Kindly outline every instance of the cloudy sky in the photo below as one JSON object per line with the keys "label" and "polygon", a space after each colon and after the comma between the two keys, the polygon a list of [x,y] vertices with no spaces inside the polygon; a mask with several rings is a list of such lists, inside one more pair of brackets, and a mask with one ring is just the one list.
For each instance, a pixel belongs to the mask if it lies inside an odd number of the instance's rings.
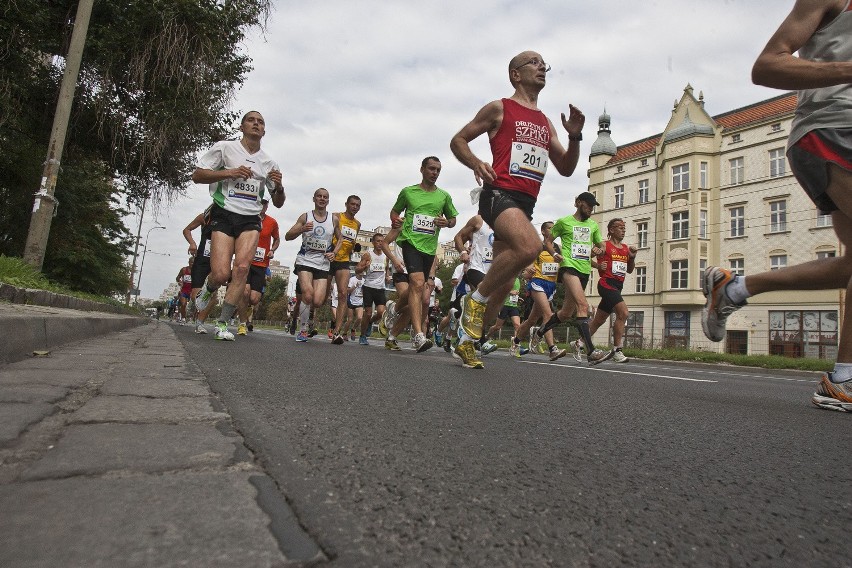
{"label": "cloudy sky", "polygon": [[[706,110],[713,116],[772,97],[780,93],[750,84],[752,62],[793,5],[793,0],[667,0],[588,2],[557,0],[380,1],[332,0],[311,3],[279,0],[264,33],[254,33],[243,48],[253,60],[253,70],[233,100],[234,111],[258,110],[265,116],[267,132],[262,147],[281,164],[287,198],[283,209],[269,208],[284,233],[311,204],[311,194],[320,185],[330,190],[332,210],[341,211],[347,194],[357,194],[363,199],[359,217],[365,230],[388,224],[388,213],[401,187],[420,182],[419,163],[426,155],[438,155],[444,167],[437,184],[450,192],[460,213],[459,227],[476,212],[467,194],[476,185],[472,173],[456,161],[449,150],[449,140],[486,102],[513,94],[507,75],[507,62],[520,51],[537,50],[552,67],[538,105],[557,126],[563,145],[568,143],[558,117],[572,103],[587,116],[579,167],[571,178],[560,178],[552,168],[545,180],[534,217],[539,221],[573,213],[573,198],[587,187],[588,151],[596,137],[598,117],[605,108],[612,118],[612,138],[619,146],[662,132],[687,83],[704,94]],[[142,224],[142,243],[149,236],[141,283],[142,297],[157,298],[188,260],[181,230],[210,203],[207,187],[188,184],[186,197],[167,209],[146,212]],[[299,241],[283,242],[275,258],[292,267]],[[491,159],[484,136],[471,145],[480,158]],[[135,235],[139,216],[126,219]],[[449,240],[455,231],[442,231],[441,240]]]}

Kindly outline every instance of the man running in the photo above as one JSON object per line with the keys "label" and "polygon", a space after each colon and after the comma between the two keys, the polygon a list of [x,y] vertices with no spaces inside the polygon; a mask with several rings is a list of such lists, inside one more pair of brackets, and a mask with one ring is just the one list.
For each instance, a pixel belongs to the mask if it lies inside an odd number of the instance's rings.
{"label": "man running", "polygon": [[787,155],[792,171],[810,198],[822,212],[831,212],[834,230],[845,247],[845,256],[822,259],[741,278],[722,268],[710,267],[705,271],[703,289],[707,301],[702,314],[702,326],[706,336],[715,342],[724,339],[727,316],[745,304],[750,296],[777,290],[803,290],[846,289],[844,318],[840,334],[835,369],[823,376],[812,398],[812,403],[822,408],[852,412],[852,319],[848,316],[852,311],[852,218],[852,44],[852,13],[849,0],[797,0],[791,12],[772,37],[754,64],[752,78],[756,84],[788,90],[798,89],[798,103],[788,139]]}
{"label": "man running", "polygon": [[[387,257],[382,250],[382,246],[385,236],[380,233],[374,233],[371,239],[372,249],[364,252],[356,271],[361,270],[365,272],[365,276],[362,290],[363,298],[364,314],[362,319],[359,345],[369,345],[368,339],[373,322],[380,320],[384,316],[386,301],[385,285],[387,266]],[[375,315],[372,309],[375,305]]]}
{"label": "man running", "polygon": [[[589,333],[592,337],[602,325],[609,320],[610,314],[615,313],[616,318],[613,324],[613,335],[614,349],[612,360],[618,364],[630,360],[622,353],[625,329],[629,312],[628,307],[621,295],[626,274],[633,273],[637,248],[623,243],[626,230],[626,225],[623,219],[615,218],[608,222],[608,240],[604,242],[605,250],[595,258],[599,275],[597,287],[601,300],[589,327]],[[576,359],[580,362],[580,352],[586,345],[581,337],[573,343]]]}
{"label": "man running", "polygon": [[[422,175],[421,182],[401,190],[390,214],[392,224],[398,224],[403,213],[405,214],[401,232],[397,240],[400,245],[409,280],[408,293],[408,306],[414,338],[413,342],[415,350],[422,352],[432,347],[434,343],[423,334],[423,305],[422,301],[426,278],[432,269],[438,245],[438,236],[441,228],[454,228],[458,213],[449,194],[437,186],[436,182],[441,172],[441,162],[436,156],[429,156],[422,161],[420,170]],[[394,337],[402,331],[399,319],[391,333]]]}
{"label": "man running", "polygon": [[[197,215],[183,230],[183,235],[189,245],[188,253],[195,258],[192,268],[192,285],[191,298],[195,299],[210,271],[211,234],[212,236],[211,221],[212,204],[203,212]],[[215,295],[203,311],[198,308],[193,300],[192,308],[194,312],[193,317],[195,325],[195,333],[200,334],[208,333],[204,326],[204,322],[209,312],[216,304]],[[192,235],[193,230],[201,228],[200,240],[197,244]]]}
{"label": "man running", "polygon": [[319,308],[325,301],[328,283],[330,263],[334,256],[332,241],[334,236],[340,237],[334,215],[328,212],[329,194],[325,188],[318,188],[313,194],[314,209],[299,216],[295,224],[285,235],[287,242],[302,236],[302,242],[295,264],[295,270],[302,295],[299,310],[300,332],[295,339],[299,342],[307,342],[309,330],[313,329],[310,319],[311,308]]}
{"label": "man running", "polygon": [[[595,206],[600,205],[591,192],[583,192],[575,199],[576,213],[557,220],[544,242],[545,247],[560,264],[558,278],[564,286],[564,299],[561,309],[556,313],[538,330],[531,336],[538,337],[566,321],[577,328],[587,347],[590,351],[587,359],[590,364],[596,365],[612,357],[614,352],[595,349],[590,335],[590,309],[585,293],[591,271],[591,257],[603,253],[602,239],[597,223],[590,218]],[[553,243],[557,237],[561,243],[560,252],[555,251]]]}
{"label": "man running", "polygon": [[[495,323],[488,331],[485,335],[488,340],[497,337],[505,322],[511,320],[514,332],[513,337],[517,336],[521,324],[519,307],[520,299],[520,291],[521,285],[520,278],[516,278],[515,282],[498,315]],[[516,357],[520,357],[519,349],[515,348],[515,342],[510,340],[510,355]]]}
{"label": "man running", "polygon": [[187,320],[187,305],[191,295],[192,289],[192,269],[194,261],[194,257],[190,257],[187,265],[180,270],[176,278],[176,282],[180,285],[180,290],[178,296],[179,300],[178,315],[178,321],[180,325],[184,325]]}
{"label": "man running", "polygon": [[[569,104],[569,117],[561,115],[562,125],[568,134],[568,149],[563,148],[552,122],[538,109],[538,97],[546,83],[546,75],[550,68],[539,53],[528,50],[513,57],[508,66],[509,79],[514,91],[511,97],[490,102],[478,111],[474,118],[453,137],[450,143],[451,150],[460,162],[473,170],[477,184],[484,185],[479,201],[479,215],[495,231],[494,260],[490,270],[477,290],[465,297],[461,318],[462,337],[457,350],[466,365],[477,362],[473,341],[481,337],[483,321],[491,321],[499,311],[518,273],[535,260],[541,250],[541,242],[531,222],[534,207],[549,163],[564,177],[572,175],[578,163],[585,117],[579,109]],[[487,132],[493,158],[490,164],[478,158],[470,148],[470,142]]]}
{"label": "man running", "polygon": [[[361,224],[355,217],[361,206],[361,199],[355,195],[350,195],[346,200],[344,213],[335,213],[341,237],[334,240],[335,250],[335,255],[330,264],[330,274],[334,279],[337,285],[338,297],[338,306],[345,306],[347,301],[347,287],[350,280],[350,265],[351,257]],[[340,332],[343,322],[346,308],[337,310],[333,327],[332,344],[343,344],[344,338]]]}
{"label": "man running", "polygon": [[267,273],[270,260],[274,257],[274,253],[280,245],[279,226],[276,220],[267,214],[269,200],[265,198],[261,201],[263,206],[260,215],[262,223],[254,256],[251,265],[246,290],[247,302],[243,301],[243,306],[240,311],[240,324],[238,328],[238,335],[246,335],[249,330],[248,324],[251,320],[254,308],[260,303],[267,281]]}
{"label": "man running", "polygon": [[268,190],[276,207],[281,208],[285,199],[282,177],[278,164],[261,149],[261,140],[265,133],[265,121],[258,111],[250,111],[241,119],[241,139],[218,142],[200,157],[192,178],[193,182],[209,184],[209,191],[214,203],[211,213],[212,242],[211,247],[211,271],[196,298],[196,309],[204,310],[219,287],[228,282],[221,313],[216,326],[215,339],[234,341],[234,335],[228,330],[227,323],[233,316],[242,298],[251,260],[254,254],[261,225],[259,214],[262,208],[261,200]]}

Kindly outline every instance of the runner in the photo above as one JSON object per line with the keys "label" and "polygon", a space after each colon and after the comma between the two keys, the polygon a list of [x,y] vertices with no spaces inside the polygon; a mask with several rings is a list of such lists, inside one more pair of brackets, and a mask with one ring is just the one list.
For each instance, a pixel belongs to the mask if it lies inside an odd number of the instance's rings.
{"label": "runner", "polygon": [[178,296],[179,300],[178,315],[178,323],[183,326],[187,320],[187,304],[192,292],[192,267],[194,262],[194,258],[190,257],[187,265],[180,270],[176,278],[176,282],[180,285],[180,290]]}
{"label": "runner", "polygon": [[725,336],[726,321],[729,315],[746,304],[749,297],[766,292],[781,290],[801,290],[846,289],[843,320],[834,370],[823,375],[812,398],[812,404],[827,409],[852,412],[852,320],[849,316],[852,305],[852,179],[852,85],[852,43],[849,39],[852,28],[852,3],[848,0],[796,0],[791,12],[770,39],[754,64],[752,78],[756,84],[787,90],[798,89],[797,107],[788,138],[787,155],[792,170],[797,180],[820,211],[831,212],[834,230],[846,250],[843,256],[827,258],[744,277],[718,267],[709,267],[704,274],[702,285],[707,301],[702,313],[702,325],[705,335],[713,341],[721,341]]}
{"label": "runner", "polygon": [[[488,331],[485,335],[488,340],[498,337],[500,331],[507,320],[511,321],[513,325],[514,331],[513,337],[516,337],[521,324],[519,307],[521,283],[520,278],[516,278],[513,286],[508,297],[507,297],[494,325]],[[510,341],[510,356],[520,357],[519,349],[515,348],[514,341]],[[483,355],[485,350],[483,347]]]}
{"label": "runner", "polygon": [[[589,315],[590,308],[584,292],[591,272],[591,257],[598,255],[605,251],[597,223],[590,218],[595,206],[600,205],[591,192],[583,192],[575,199],[576,213],[557,220],[545,240],[545,247],[560,264],[558,277],[565,289],[562,307],[558,312],[553,314],[543,327],[530,335],[535,339],[565,321],[577,328],[590,352],[587,359],[592,366],[607,360],[614,355],[614,351],[603,351],[595,348],[591,339]],[[557,237],[561,242],[561,251],[556,253],[553,243]]]}
{"label": "runner", "polygon": [[274,205],[280,209],[285,199],[282,177],[278,164],[261,149],[261,140],[265,133],[265,121],[258,111],[250,111],[242,118],[240,128],[242,135],[241,139],[218,142],[200,157],[191,179],[196,183],[207,183],[214,203],[211,213],[211,271],[196,298],[197,309],[204,310],[220,286],[228,283],[221,314],[216,325],[215,339],[234,341],[234,335],[228,330],[227,323],[233,316],[244,293],[244,289],[261,225],[259,214],[262,208],[261,200],[269,190]]}
{"label": "runner", "polygon": [[[414,347],[419,353],[433,347],[433,342],[425,337],[423,330],[423,297],[426,277],[431,271],[438,245],[438,236],[441,228],[450,228],[455,227],[457,212],[448,193],[436,185],[441,169],[441,162],[437,157],[429,156],[422,161],[420,170],[423,178],[420,183],[402,189],[390,213],[392,224],[398,224],[404,211],[406,213],[398,240],[402,250],[403,258],[408,275],[408,305],[413,337]],[[400,318],[389,333],[389,341],[393,340],[403,329]]]}
{"label": "runner", "polygon": [[385,312],[379,324],[379,330],[381,335],[386,338],[385,349],[396,351],[400,350],[395,337],[390,334],[399,322],[399,329],[405,329],[410,321],[410,312],[408,304],[409,277],[403,261],[391,251],[390,246],[401,233],[404,220],[400,219],[392,223],[392,229],[381,243],[381,249],[388,259],[388,263],[391,276],[391,282],[397,294],[397,301],[387,301]]}
{"label": "runner", "polygon": [[[385,237],[382,233],[374,233],[371,239],[373,248],[363,253],[361,260],[355,271],[361,270],[365,272],[364,284],[362,289],[363,295],[364,314],[362,319],[359,345],[369,345],[368,339],[373,324],[384,316],[386,303],[385,284],[388,260],[387,255],[381,250]],[[375,305],[375,315],[372,309]]]}
{"label": "runner", "polygon": [[341,337],[347,337],[348,333],[350,341],[355,341],[355,330],[360,328],[362,319],[364,315],[364,300],[363,295],[364,273],[361,271],[356,271],[347,284],[347,315],[346,326],[341,328]]}
{"label": "runner", "polygon": [[[211,230],[211,219],[212,205],[196,216],[183,230],[183,235],[189,245],[188,253],[194,256],[195,260],[192,266],[192,285],[191,298],[196,298],[207,276],[210,272]],[[192,305],[192,316],[194,321],[195,333],[200,334],[208,333],[204,326],[204,322],[210,311],[218,303],[215,295],[204,310],[199,310],[193,300]],[[191,233],[199,227],[201,228],[200,240],[197,245]]]}
{"label": "runner", "polygon": [[[487,224],[495,230],[494,259],[491,268],[477,290],[465,297],[461,318],[462,336],[457,351],[467,366],[483,367],[476,357],[473,342],[480,338],[484,321],[490,321],[497,315],[519,272],[535,260],[541,249],[539,237],[531,222],[533,211],[549,161],[563,177],[572,175],[578,163],[585,117],[579,109],[569,104],[569,118],[561,114],[562,126],[568,132],[568,150],[561,145],[554,124],[538,109],[538,97],[546,82],[546,75],[550,68],[539,53],[528,51],[517,55],[509,62],[508,73],[514,92],[511,97],[490,102],[477,112],[476,116],[451,139],[450,146],[457,159],[472,170],[478,184],[485,182],[479,200],[479,213]],[[493,157],[491,164],[479,159],[470,148],[471,141],[487,133]]]}
{"label": "runner", "polygon": [[277,221],[267,213],[269,199],[264,198],[261,202],[263,206],[260,215],[262,225],[251,266],[246,289],[247,302],[243,301],[243,306],[240,311],[240,324],[238,328],[238,335],[247,335],[254,308],[259,304],[266,286],[270,260],[274,257],[274,253],[280,245],[279,227]]}
{"label": "runner", "polygon": [[[350,195],[346,200],[344,213],[335,213],[341,237],[333,240],[335,255],[330,266],[330,273],[337,284],[338,296],[338,305],[345,305],[348,297],[347,290],[347,285],[350,281],[350,263],[354,245],[362,224],[355,217],[361,206],[361,199],[355,195]],[[336,313],[333,325],[332,344],[343,344],[344,338],[340,332],[346,310],[342,309]]]}
{"label": "runner", "polygon": [[[529,352],[538,352],[538,346],[542,338],[546,343],[546,348],[552,362],[566,355],[567,351],[557,347],[551,330],[539,334],[534,326],[540,319],[545,322],[549,320],[552,315],[551,302],[555,294],[558,274],[558,264],[551,252],[542,244],[542,249],[531,268],[531,277],[527,285],[531,300],[531,308],[529,314],[516,331],[510,349],[510,355],[515,356],[521,355],[520,341],[529,334]],[[548,220],[540,226],[542,238],[546,240],[550,233],[554,223]]]}
{"label": "runner", "polygon": [[[613,327],[614,352],[612,358],[613,362],[622,363],[630,360],[622,353],[625,328],[629,312],[628,307],[621,295],[626,274],[633,272],[636,254],[638,249],[634,246],[629,246],[622,243],[626,230],[624,219],[616,218],[608,222],[608,239],[604,244],[605,250],[595,258],[599,275],[597,287],[601,300],[590,325],[589,332],[591,336],[607,321],[613,312],[616,316]],[[586,347],[581,337],[573,343],[576,359],[580,361],[580,351]]]}
{"label": "runner", "polygon": [[295,269],[302,294],[299,315],[301,330],[296,339],[299,342],[306,342],[313,327],[311,316],[311,308],[320,308],[325,300],[327,291],[330,262],[334,255],[332,241],[334,236],[340,237],[334,215],[328,212],[329,192],[324,188],[318,188],[313,194],[314,210],[301,214],[293,226],[285,235],[287,242],[302,236],[302,243],[295,264]]}

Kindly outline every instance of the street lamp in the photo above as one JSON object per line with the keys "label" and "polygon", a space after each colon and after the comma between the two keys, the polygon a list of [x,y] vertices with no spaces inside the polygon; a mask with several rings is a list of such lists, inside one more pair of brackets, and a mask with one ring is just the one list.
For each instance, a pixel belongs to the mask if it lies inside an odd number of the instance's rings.
{"label": "street lamp", "polygon": [[[145,257],[147,252],[147,246],[148,240],[150,236],[151,231],[155,229],[166,229],[162,226],[154,226],[149,229],[146,235],[145,243],[143,246],[143,253],[142,260],[140,264],[139,273],[137,279],[137,283],[135,288],[136,294],[135,294],[137,304],[140,291],[142,271],[144,264]],[[135,257],[134,259],[134,265],[135,263]]]}

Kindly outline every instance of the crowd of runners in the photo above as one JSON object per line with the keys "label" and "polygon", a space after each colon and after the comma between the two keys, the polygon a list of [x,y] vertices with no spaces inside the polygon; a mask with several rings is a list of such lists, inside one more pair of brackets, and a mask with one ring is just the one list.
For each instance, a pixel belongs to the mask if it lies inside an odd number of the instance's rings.
{"label": "crowd of runners", "polygon": [[[474,193],[479,211],[460,228],[453,240],[462,260],[453,276],[451,306],[443,318],[433,306],[440,229],[456,227],[458,212],[449,193],[437,186],[442,161],[434,155],[422,159],[420,182],[402,189],[389,211],[391,230],[387,235],[376,234],[352,270],[362,198],[350,194],[341,213],[330,212],[330,193],[323,187],[313,191],[313,210],[301,213],[283,238],[302,241],[293,267],[297,282],[291,329],[300,343],[316,335],[312,316],[330,295],[335,315],[328,336],[336,346],[357,334],[359,342],[366,345],[376,323],[387,350],[399,350],[398,337],[409,328],[414,350],[421,352],[439,344],[469,368],[483,369],[482,357],[495,349],[492,339],[508,320],[514,327],[508,354],[517,357],[528,351],[542,352],[555,361],[568,353],[554,341],[553,331],[563,324],[573,327],[580,338],[568,345],[578,360],[584,350],[589,364],[628,361],[622,350],[628,309],[620,293],[626,276],[633,270],[637,249],[624,243],[626,225],[622,219],[609,219],[605,237],[591,215],[599,204],[589,191],[576,196],[574,212],[533,227],[532,217],[544,176],[550,168],[562,176],[572,176],[578,164],[585,116],[575,105],[560,116],[561,131],[538,109],[538,98],[550,69],[540,54],[528,50],[512,58],[507,68],[513,95],[487,103],[450,139],[453,156],[472,171],[480,190]],[[237,316],[239,335],[250,327],[251,310],[263,294],[268,264],[280,242],[278,225],[267,213],[268,202],[280,209],[285,199],[280,167],[259,147],[266,128],[262,115],[254,110],[242,117],[239,140],[219,142],[201,156],[192,181],[208,185],[214,203],[183,230],[195,261],[181,271],[181,313],[194,298],[196,332],[207,333],[204,324],[219,287],[228,284],[214,332],[216,340],[235,340],[227,322]],[[848,120],[852,115],[852,91],[844,84],[842,89],[827,88],[825,95],[841,102],[841,111],[824,112],[818,95],[801,96],[790,142],[790,166],[817,205],[837,216],[834,225],[840,238],[849,245],[852,207],[852,146],[848,142]],[[820,88],[847,83],[852,48],[840,48],[832,38],[852,28],[849,0],[821,4],[800,0],[755,65],[755,79],[780,88]],[[743,278],[715,266],[706,269],[702,282],[707,301],[701,318],[706,336],[715,341],[723,339],[726,318],[753,294],[778,289],[847,287],[852,271],[845,256]],[[852,322],[848,317],[843,327],[837,366],[821,380],[812,402],[836,410],[852,409]],[[594,314],[584,294],[593,268],[597,270],[601,302]],[[595,332],[612,319],[613,348],[600,348],[591,340]],[[490,145],[491,159],[480,159],[469,144],[485,134]],[[552,309],[558,282],[565,290],[559,311]],[[386,302],[386,287],[391,282],[398,300]],[[815,54],[814,62],[791,55],[801,48],[800,54]],[[201,239],[197,245],[190,233],[200,227]],[[845,63],[825,66],[820,58]],[[562,129],[567,135],[567,146],[559,140]],[[398,255],[389,247],[395,241]]]}

